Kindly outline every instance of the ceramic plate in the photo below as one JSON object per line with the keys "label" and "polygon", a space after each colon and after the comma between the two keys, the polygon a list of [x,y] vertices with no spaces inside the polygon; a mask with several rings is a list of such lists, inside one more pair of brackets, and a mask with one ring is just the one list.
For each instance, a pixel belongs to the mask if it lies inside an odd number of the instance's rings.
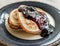
{"label": "ceramic plate", "polygon": [[[45,43],[50,41],[57,36],[60,32],[60,12],[59,14],[60,11],[57,9],[49,5],[44,3],[36,2],[25,1],[23,2],[19,2],[13,3],[4,7],[0,9],[0,40],[3,40],[7,43],[11,44],[11,46],[39,46]],[[55,29],[53,33],[48,37],[40,39],[32,40],[30,40],[20,39],[10,34],[6,29],[5,25],[5,21],[6,19],[4,18],[8,18],[6,16],[14,9],[18,7],[20,5],[27,5],[41,8],[42,9],[48,13],[54,18],[55,22]]]}

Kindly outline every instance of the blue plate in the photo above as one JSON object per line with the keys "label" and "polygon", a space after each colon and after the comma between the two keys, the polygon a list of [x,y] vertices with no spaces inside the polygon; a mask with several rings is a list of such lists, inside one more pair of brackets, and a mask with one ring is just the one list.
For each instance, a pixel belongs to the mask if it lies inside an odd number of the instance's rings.
{"label": "blue plate", "polygon": [[[45,43],[49,41],[50,41],[60,33],[60,12],[59,14],[60,11],[57,9],[47,4],[38,2],[26,1],[22,1],[24,2],[19,2],[13,3],[4,7],[0,9],[0,40],[3,40],[7,43],[11,44],[11,46],[40,46]],[[17,38],[13,36],[8,32],[7,31],[5,27],[5,23],[4,25],[5,21],[5,19],[6,15],[10,13],[10,11],[11,11],[19,6],[20,5],[26,5],[38,7],[44,10],[50,14],[52,14],[50,15],[54,18],[56,27],[55,28],[54,32],[48,37],[36,40],[26,40]]]}

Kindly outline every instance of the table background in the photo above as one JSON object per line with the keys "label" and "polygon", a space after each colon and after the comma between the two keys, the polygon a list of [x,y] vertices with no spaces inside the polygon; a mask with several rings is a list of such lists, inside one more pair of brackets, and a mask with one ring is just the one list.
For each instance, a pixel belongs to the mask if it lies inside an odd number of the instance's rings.
{"label": "table background", "polygon": [[[55,7],[60,10],[60,0],[0,0],[0,8],[1,8],[7,5],[15,2],[26,1],[36,1],[46,3]],[[60,46],[60,45],[56,45],[59,44],[60,44],[60,40],[57,41],[49,46],[54,46],[52,45],[57,46],[55,45],[59,46]]]}
{"label": "table background", "polygon": [[51,5],[59,9],[60,9],[59,3],[60,5],[60,0],[0,0],[0,8],[4,6],[15,2],[24,1],[36,1],[46,3]]}

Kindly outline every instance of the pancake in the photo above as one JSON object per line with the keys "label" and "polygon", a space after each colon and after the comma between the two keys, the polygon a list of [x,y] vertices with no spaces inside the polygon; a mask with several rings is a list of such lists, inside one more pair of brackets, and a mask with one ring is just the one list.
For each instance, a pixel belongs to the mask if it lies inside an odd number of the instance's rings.
{"label": "pancake", "polygon": [[[21,5],[19,6],[20,9],[19,9],[19,15],[18,15],[18,19],[21,27],[24,31],[28,33],[31,33],[31,34],[41,34],[42,31],[41,29],[39,29],[38,24],[33,21],[30,20],[26,18],[25,18],[25,14],[22,13],[24,12],[24,9],[26,10],[26,13],[28,8],[27,9],[24,8],[25,7],[25,5]],[[38,8],[35,7],[38,12],[40,12],[42,14],[42,17],[43,15],[46,15],[45,13],[47,12],[43,11],[42,9]],[[32,24],[32,23],[34,23]],[[27,6],[28,7],[28,6]],[[23,9],[22,8],[23,8]],[[22,9],[22,10],[21,9]],[[22,10],[23,10],[23,11]],[[22,11],[22,12],[21,12]],[[33,15],[32,16],[33,16]],[[47,15],[48,16],[48,15]],[[29,16],[30,17],[30,16]],[[47,18],[48,18],[48,17]],[[49,20],[49,19],[48,19]],[[49,22],[50,23],[50,22]],[[28,25],[29,24],[29,25]],[[32,28],[31,28],[32,27]]]}
{"label": "pancake", "polygon": [[14,9],[14,10],[10,12],[12,13],[10,13],[8,21],[11,28],[17,29],[21,28],[20,27],[17,17],[18,13],[18,9]]}
{"label": "pancake", "polygon": [[[16,29],[21,29],[20,26],[19,24],[19,26],[17,25],[12,24],[9,18],[8,19],[8,23],[11,28]],[[13,19],[13,21],[14,21],[14,20]]]}
{"label": "pancake", "polygon": [[[17,16],[16,14],[18,14],[18,12],[17,13],[15,11],[17,11],[17,9],[14,9],[13,11],[11,11],[10,15],[9,15],[9,20],[10,20],[11,24],[15,25],[15,26],[19,26],[19,23],[18,20],[16,20],[18,18],[16,17]],[[16,13],[16,14],[15,14]],[[15,16],[15,17],[14,17]]]}
{"label": "pancake", "polygon": [[14,36],[20,39],[31,40],[35,40],[43,38],[39,35],[35,35],[28,33],[24,32],[21,28],[20,30],[18,29],[19,30],[13,29],[8,25],[8,20],[6,20],[5,23],[6,28],[9,33]]}

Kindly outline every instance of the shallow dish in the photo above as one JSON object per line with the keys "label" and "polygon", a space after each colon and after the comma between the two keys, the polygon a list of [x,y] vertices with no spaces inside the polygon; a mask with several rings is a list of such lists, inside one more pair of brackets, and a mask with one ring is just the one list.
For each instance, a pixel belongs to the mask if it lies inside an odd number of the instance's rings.
{"label": "shallow dish", "polygon": [[[57,9],[47,4],[42,3],[38,2],[35,2],[26,1],[22,2],[19,2],[8,5],[0,9],[0,39],[5,41],[13,46],[39,46],[49,41],[50,41],[60,33],[60,20],[59,22],[60,18],[60,12],[59,14],[60,11]],[[40,9],[42,9],[47,12],[54,18],[55,22],[55,29],[53,33],[48,37],[40,39],[34,40],[28,40],[20,39],[11,35],[6,29],[5,26],[5,21],[8,15],[11,11],[12,10],[16,8],[20,5],[23,5],[21,4],[26,5],[42,8]]]}

